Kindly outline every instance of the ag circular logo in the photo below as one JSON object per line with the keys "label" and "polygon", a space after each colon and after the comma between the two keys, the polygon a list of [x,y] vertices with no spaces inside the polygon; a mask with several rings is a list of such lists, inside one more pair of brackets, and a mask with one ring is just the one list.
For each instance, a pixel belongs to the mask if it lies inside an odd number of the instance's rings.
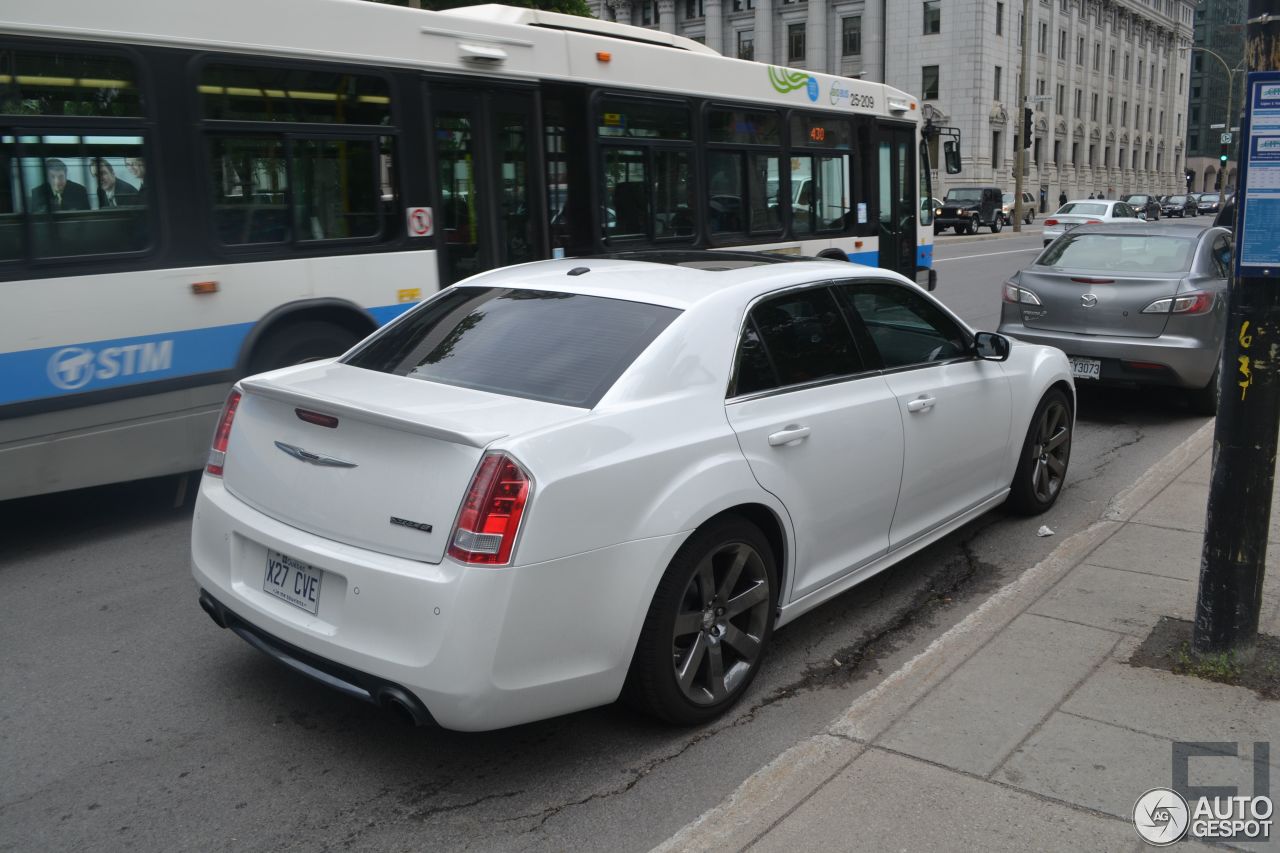
{"label": "ag circular logo", "polygon": [[85,386],[91,381],[94,375],[93,365],[94,355],[92,351],[82,347],[66,347],[56,352],[49,360],[47,370],[48,377],[55,386],[64,390],[76,390]]}
{"label": "ag circular logo", "polygon": [[1189,823],[1189,809],[1185,800],[1178,792],[1165,788],[1155,788],[1144,793],[1134,805],[1133,819],[1136,830],[1143,840],[1155,846],[1166,846],[1174,844],[1183,838],[1187,831]]}
{"label": "ag circular logo", "polygon": [[817,102],[820,92],[820,87],[818,81],[812,76],[810,76],[807,81],[807,92],[809,99],[813,102]]}

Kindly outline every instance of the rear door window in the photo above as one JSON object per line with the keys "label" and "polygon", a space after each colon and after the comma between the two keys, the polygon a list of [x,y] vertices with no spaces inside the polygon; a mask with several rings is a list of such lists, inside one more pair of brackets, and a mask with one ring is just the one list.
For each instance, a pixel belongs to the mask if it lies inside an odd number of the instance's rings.
{"label": "rear door window", "polygon": [[682,312],[670,307],[579,294],[501,288],[453,287],[374,337],[344,361],[352,366],[433,382],[577,407],[593,408],[628,366]]}
{"label": "rear door window", "polygon": [[800,385],[851,375],[867,369],[859,353],[849,326],[828,288],[818,287],[810,290],[792,291],[764,300],[752,309],[739,348],[734,384],[729,396],[758,393],[780,387]]}

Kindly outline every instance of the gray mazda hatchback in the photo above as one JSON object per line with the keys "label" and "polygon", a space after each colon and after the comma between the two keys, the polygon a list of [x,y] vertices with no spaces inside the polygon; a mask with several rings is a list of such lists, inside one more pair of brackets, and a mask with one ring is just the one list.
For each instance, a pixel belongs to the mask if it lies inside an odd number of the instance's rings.
{"label": "gray mazda hatchback", "polygon": [[1195,412],[1215,414],[1219,397],[1218,364],[1225,334],[1227,273],[1232,253],[1231,233],[1223,228],[1184,224],[1161,226],[1138,222],[1078,227],[1051,244],[1032,263],[1004,284],[1000,333],[1026,341],[1058,347],[1068,355],[1078,388],[1089,383],[1162,385],[1184,389]]}

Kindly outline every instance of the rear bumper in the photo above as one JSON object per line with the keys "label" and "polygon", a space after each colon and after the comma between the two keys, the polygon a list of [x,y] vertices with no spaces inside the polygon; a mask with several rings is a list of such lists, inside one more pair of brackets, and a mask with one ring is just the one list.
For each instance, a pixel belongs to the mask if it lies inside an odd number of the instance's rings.
{"label": "rear bumper", "polygon": [[[297,671],[361,700],[387,705],[399,701],[415,720],[465,732],[495,729],[607,704],[619,696],[653,589],[684,535],[648,539],[536,564],[497,569],[464,566],[448,559],[436,565],[371,552],[298,530],[258,512],[229,493],[218,478],[205,478],[200,487],[192,533],[192,566],[205,611],[253,645]],[[262,591],[266,549],[279,551],[324,571],[316,616]]]}
{"label": "rear bumper", "polygon": [[[1005,303],[998,332],[1023,341],[1056,347],[1064,351],[1070,357],[1092,358],[1102,361],[1100,382],[1105,383],[1130,383],[1200,389],[1207,385],[1217,366],[1220,352],[1220,342],[1167,334],[1152,338],[1136,338],[1087,335],[1032,329],[1025,326],[1017,315],[1017,310]],[[1133,368],[1126,365],[1133,362],[1158,365],[1163,369]],[[1077,384],[1086,386],[1091,380],[1080,380]]]}

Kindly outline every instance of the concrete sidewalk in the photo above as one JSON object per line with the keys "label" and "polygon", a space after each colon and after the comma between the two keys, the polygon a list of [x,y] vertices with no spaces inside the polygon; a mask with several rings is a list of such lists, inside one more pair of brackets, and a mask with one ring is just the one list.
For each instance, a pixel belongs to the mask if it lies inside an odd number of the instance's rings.
{"label": "concrete sidewalk", "polygon": [[[1211,422],[1114,499],[1102,520],[1066,540],[1049,556],[857,701],[823,733],[801,742],[749,778],[728,798],[660,846],[658,851],[746,850],[759,851],[1146,850],[1131,821],[1135,802],[1148,789],[1171,786],[1174,741],[1240,742],[1240,757],[1217,755],[1191,760],[1192,785],[1237,785],[1242,796],[1254,794],[1253,742],[1276,741],[1268,760],[1274,801],[1280,785],[1280,702],[1263,700],[1254,691],[1130,665],[1127,661],[1162,616],[1193,619],[1211,461]],[[1280,572],[1273,561],[1264,590],[1262,632],[1280,636]],[[1279,814],[1269,844],[1234,845],[1242,849],[1280,850]],[[1214,849],[1199,842],[1182,841],[1177,848]],[[1280,542],[1280,525],[1273,519],[1270,540]]]}

